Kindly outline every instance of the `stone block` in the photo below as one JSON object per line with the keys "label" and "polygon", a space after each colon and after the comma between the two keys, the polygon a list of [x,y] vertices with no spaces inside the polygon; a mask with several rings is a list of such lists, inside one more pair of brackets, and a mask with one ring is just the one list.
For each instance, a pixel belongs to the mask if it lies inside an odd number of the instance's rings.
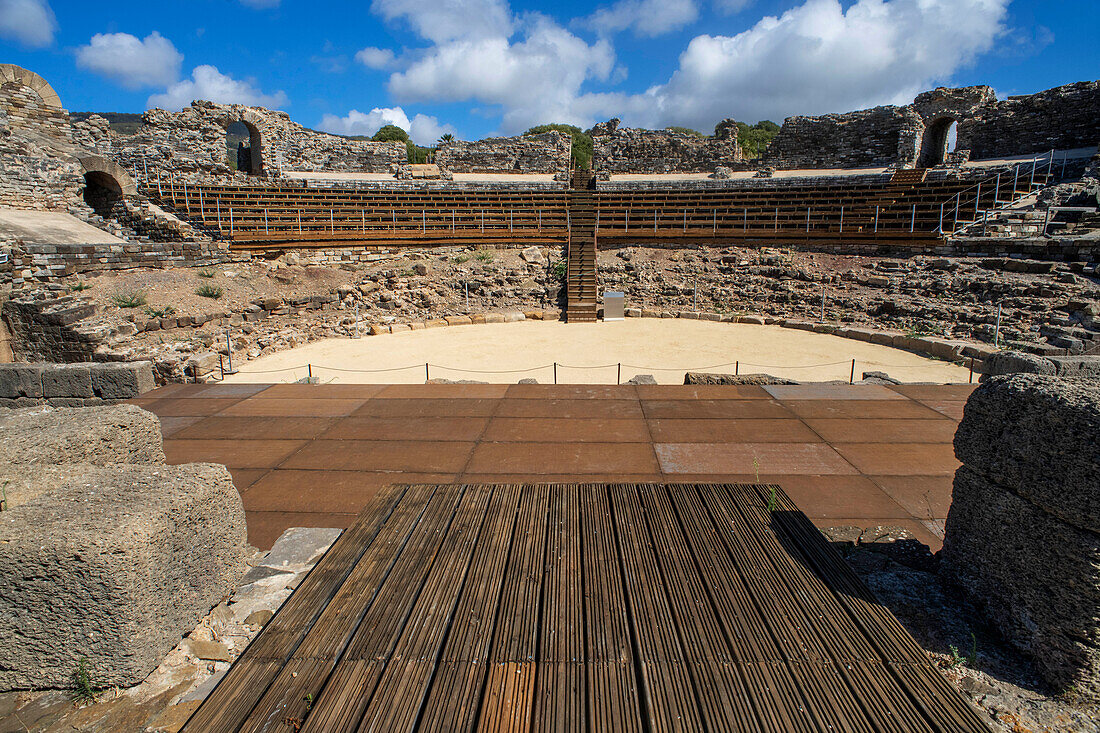
{"label": "stone block", "polygon": [[1046,358],[1054,364],[1057,375],[1061,377],[1083,377],[1100,378],[1100,356],[1053,356]]}
{"label": "stone block", "polygon": [[46,398],[90,398],[94,396],[92,388],[91,372],[94,367],[88,363],[83,364],[52,364],[45,368],[42,374],[42,381],[43,393]]}
{"label": "stone block", "polygon": [[41,466],[30,480],[49,489],[0,514],[0,659],[0,690],[67,687],[80,660],[87,657],[95,671],[97,685],[132,686],[146,677],[211,608],[227,596],[243,574],[249,553],[242,502],[226,467],[209,464],[190,464],[181,466]]}
{"label": "stone block", "polygon": [[444,319],[449,326],[466,325],[471,325],[472,321],[470,316],[458,315],[454,316],[446,316]]}
{"label": "stone block", "polygon": [[992,354],[983,362],[983,372],[986,377],[1019,373],[1028,373],[1052,375],[1056,374],[1056,368],[1053,362],[1048,358],[1024,352],[1012,351],[1005,351]]}
{"label": "stone block", "polygon": [[505,318],[503,314],[497,313],[492,313],[484,315],[484,323],[490,324],[503,323],[505,322]]}
{"label": "stone block", "polygon": [[17,363],[0,364],[0,398],[8,399],[29,398],[41,398],[43,394],[42,376],[45,366],[41,364]]}
{"label": "stone block", "polygon": [[1039,375],[1019,374],[990,380],[979,386],[968,399],[954,442],[956,456],[967,466],[1075,527],[1100,533],[1100,453],[1096,450],[1100,436],[1100,381],[1088,379],[1065,379]]}
{"label": "stone block", "polygon": [[502,314],[504,322],[520,322],[526,320],[526,316],[523,312],[515,311],[510,311]]}
{"label": "stone block", "polygon": [[1100,608],[1100,534],[1071,526],[965,466],[956,472],[942,555],[941,573],[972,601],[1011,643],[1031,657],[1046,680],[1058,691],[1073,688],[1085,697],[1100,698],[1100,626],[1095,609]]}
{"label": "stone block", "polygon": [[68,464],[79,463],[101,465],[116,463],[141,464],[164,464],[160,420],[153,414],[132,405],[113,405],[100,407],[76,408],[57,408],[39,407],[13,410],[0,415],[0,463],[27,464]]}
{"label": "stone block", "polygon": [[106,400],[124,400],[136,397],[155,388],[155,384],[152,372],[152,363],[148,361],[118,362],[96,364],[91,371],[92,388],[94,395]]}

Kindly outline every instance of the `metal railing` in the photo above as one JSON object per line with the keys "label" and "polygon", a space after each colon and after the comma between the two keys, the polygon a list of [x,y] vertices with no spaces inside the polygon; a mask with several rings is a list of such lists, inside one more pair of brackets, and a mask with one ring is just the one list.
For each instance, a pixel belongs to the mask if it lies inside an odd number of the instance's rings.
{"label": "metal railing", "polygon": [[[986,222],[991,215],[1011,207],[1047,184],[1052,174],[1056,150],[1052,150],[983,180],[972,186],[957,193],[939,205],[939,223],[935,232],[945,236],[955,236],[969,227]],[[1008,198],[1001,197],[1004,192],[1009,192]],[[1038,173],[1045,166],[1045,172]]]}

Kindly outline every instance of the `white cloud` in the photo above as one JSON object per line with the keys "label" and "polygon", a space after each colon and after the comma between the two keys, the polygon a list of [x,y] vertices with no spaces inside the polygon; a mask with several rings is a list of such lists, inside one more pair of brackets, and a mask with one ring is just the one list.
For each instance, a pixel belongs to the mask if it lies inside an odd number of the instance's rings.
{"label": "white cloud", "polygon": [[47,0],[0,0],[0,38],[16,41],[23,46],[35,48],[48,46],[53,43],[55,33],[57,29],[57,21]]}
{"label": "white cloud", "polygon": [[508,3],[501,0],[373,0],[372,10],[388,21],[400,19],[406,20],[417,34],[437,44],[458,39],[488,38],[511,35],[514,22]]}
{"label": "white cloud", "polygon": [[180,110],[196,100],[203,100],[226,104],[238,104],[276,108],[284,105],[288,102],[286,94],[280,90],[272,94],[266,94],[256,88],[254,80],[237,80],[228,75],[221,73],[216,67],[209,65],[201,65],[194,69],[190,79],[185,79],[169,86],[165,92],[150,96],[147,103],[148,107],[158,107],[170,110]]}
{"label": "white cloud", "polygon": [[354,109],[342,117],[330,114],[324,115],[320,126],[322,130],[335,134],[348,135],[372,135],[385,125],[392,124],[405,130],[416,144],[425,146],[434,144],[443,133],[456,134],[455,128],[448,124],[441,124],[437,118],[417,113],[411,120],[401,106],[392,108],[374,108],[367,114]]}
{"label": "white cloud", "polygon": [[129,89],[153,86],[165,86],[177,81],[183,57],[169,40],[154,32],[142,40],[127,33],[95,34],[87,45],[79,47],[76,51],[77,66],[114,80]]}
{"label": "white cloud", "polygon": [[489,36],[477,32],[469,36],[451,39],[427,49],[390,78],[388,88],[397,100],[404,102],[472,100],[503,109],[503,131],[514,133],[536,124],[547,122],[578,122],[579,118],[573,107],[582,85],[589,79],[608,79],[614,66],[614,54],[610,44],[602,40],[590,45],[543,15],[529,14],[507,27],[514,28],[519,38],[504,34]]}
{"label": "white cloud", "polygon": [[859,0],[845,11],[839,0],[809,0],[779,16],[762,18],[755,26],[735,36],[696,36],[681,55],[678,68],[668,82],[638,95],[594,95],[577,101],[577,108],[621,116],[630,123],[658,127],[676,123],[706,130],[727,115],[749,122],[768,118],[778,122],[787,115],[843,112],[886,103],[908,103],[919,92],[950,78],[951,74],[991,48],[1004,29],[1007,0]]}
{"label": "white cloud", "polygon": [[714,6],[717,11],[726,14],[735,14],[740,12],[755,2],[755,0],[714,0]]}
{"label": "white cloud", "polygon": [[355,55],[355,59],[367,67],[373,69],[385,69],[390,67],[395,61],[395,55],[392,50],[373,47],[367,47],[358,51]]}
{"label": "white cloud", "polygon": [[593,14],[583,21],[582,25],[593,29],[603,34],[610,34],[630,29],[638,36],[653,37],[679,29],[693,22],[698,18],[699,12],[695,0],[620,0],[613,5],[597,9]]}

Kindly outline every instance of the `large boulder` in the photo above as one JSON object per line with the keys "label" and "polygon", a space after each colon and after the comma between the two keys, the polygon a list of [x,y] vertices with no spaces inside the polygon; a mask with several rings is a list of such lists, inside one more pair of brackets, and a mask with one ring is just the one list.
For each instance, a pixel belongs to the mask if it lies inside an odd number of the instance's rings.
{"label": "large boulder", "polygon": [[955,453],[963,465],[956,471],[940,570],[1014,645],[1031,656],[1048,683],[1060,690],[1073,689],[1085,697],[1100,698],[1100,552],[1100,381],[1084,378],[1071,379],[1033,374],[1019,374],[991,379],[971,394],[955,438]]}
{"label": "large boulder", "polygon": [[249,554],[242,502],[226,467],[212,464],[191,464],[179,466],[149,465],[94,466],[90,465],[35,466],[32,472],[6,471],[13,498],[12,507],[0,513],[0,690],[66,687],[82,658],[89,661],[95,685],[130,686],[143,680],[190,629],[237,584],[243,574]]}
{"label": "large boulder", "polygon": [[71,464],[75,463],[106,465],[114,463],[137,464],[151,464],[164,463],[160,422],[156,415],[132,405],[79,408],[34,407],[0,412],[0,464]]}

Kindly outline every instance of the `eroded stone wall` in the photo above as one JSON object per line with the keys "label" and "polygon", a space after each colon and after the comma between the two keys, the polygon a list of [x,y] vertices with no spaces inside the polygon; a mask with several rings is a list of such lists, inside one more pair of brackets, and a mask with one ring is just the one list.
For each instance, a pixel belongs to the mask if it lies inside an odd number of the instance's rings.
{"label": "eroded stone wall", "polygon": [[453,173],[477,173],[554,174],[568,170],[571,144],[571,136],[555,131],[540,134],[511,137],[489,138],[477,141],[453,141],[441,144],[436,152],[435,161],[439,167]]}
{"label": "eroded stone wall", "polygon": [[798,116],[787,118],[778,134],[761,157],[761,165],[782,169],[849,168],[889,166],[900,159],[912,160],[916,154],[914,139],[923,127],[920,116],[914,110],[904,107],[884,106],[845,114],[832,114],[814,117]]}
{"label": "eroded stone wall", "polygon": [[974,116],[960,123],[959,130],[960,147],[971,149],[971,158],[978,159],[1046,152],[1052,149],[1061,150],[1095,146],[1100,143],[1100,80],[1065,85],[1031,95],[1014,97],[980,108]]}
{"label": "eroded stone wall", "polygon": [[719,166],[736,168],[741,166],[743,159],[737,135],[736,124],[731,120],[724,120],[718,127],[718,134],[712,137],[701,137],[669,130],[649,130],[637,128],[620,128],[618,118],[597,125],[589,132],[593,140],[593,167],[600,172],[615,174],[712,173]]}

